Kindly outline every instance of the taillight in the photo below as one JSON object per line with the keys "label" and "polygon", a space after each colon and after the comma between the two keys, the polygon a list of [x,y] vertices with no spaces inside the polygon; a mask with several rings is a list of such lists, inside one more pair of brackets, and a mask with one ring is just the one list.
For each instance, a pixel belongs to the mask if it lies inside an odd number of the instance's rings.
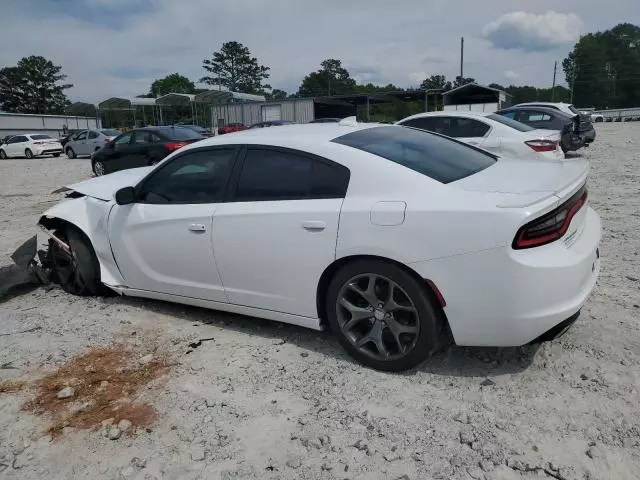
{"label": "taillight", "polygon": [[581,189],[568,200],[560,206],[552,211],[530,222],[519,229],[512,244],[513,249],[523,249],[541,246],[552,242],[564,236],[574,216],[586,202],[587,198],[587,189],[585,184]]}
{"label": "taillight", "polygon": [[548,140],[544,140],[540,139],[536,140],[525,141],[525,144],[537,152],[551,152],[556,150],[559,142]]}
{"label": "taillight", "polygon": [[166,149],[170,152],[172,152],[181,148],[188,144],[184,142],[169,142],[171,143],[167,143],[164,145]]}

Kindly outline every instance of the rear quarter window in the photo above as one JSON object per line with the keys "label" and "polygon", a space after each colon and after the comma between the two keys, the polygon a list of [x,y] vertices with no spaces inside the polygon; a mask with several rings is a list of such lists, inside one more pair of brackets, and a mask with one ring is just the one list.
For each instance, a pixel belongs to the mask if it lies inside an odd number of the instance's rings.
{"label": "rear quarter window", "polygon": [[458,180],[474,174],[494,164],[496,157],[475,149],[459,142],[417,129],[398,126],[386,126],[364,129],[335,138],[333,142],[347,146],[376,155],[420,173],[444,184]]}

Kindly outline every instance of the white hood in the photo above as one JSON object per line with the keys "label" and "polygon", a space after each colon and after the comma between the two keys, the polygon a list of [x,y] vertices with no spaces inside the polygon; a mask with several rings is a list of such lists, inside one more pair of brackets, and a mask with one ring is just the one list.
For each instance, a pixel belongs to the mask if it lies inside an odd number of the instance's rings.
{"label": "white hood", "polygon": [[123,187],[134,186],[155,167],[142,167],[131,169],[123,170],[70,185],[65,186],[69,189],[88,196],[107,201],[112,200],[116,191]]}

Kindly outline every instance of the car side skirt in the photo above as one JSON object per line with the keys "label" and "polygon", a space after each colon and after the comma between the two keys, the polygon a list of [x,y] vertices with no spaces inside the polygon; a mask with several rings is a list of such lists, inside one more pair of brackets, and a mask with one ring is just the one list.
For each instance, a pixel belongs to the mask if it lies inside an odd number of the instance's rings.
{"label": "car side skirt", "polygon": [[204,308],[260,318],[286,323],[320,331],[324,330],[319,319],[280,312],[233,304],[176,295],[143,290],[132,289],[120,286],[107,286],[123,296],[128,296],[146,298],[184,304]]}

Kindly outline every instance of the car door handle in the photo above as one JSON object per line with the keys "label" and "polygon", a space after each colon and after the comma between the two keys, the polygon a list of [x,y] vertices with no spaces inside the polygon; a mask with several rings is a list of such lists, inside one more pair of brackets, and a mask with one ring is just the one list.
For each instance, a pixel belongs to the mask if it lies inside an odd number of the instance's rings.
{"label": "car door handle", "polygon": [[306,230],[312,232],[316,232],[323,231],[326,227],[326,223],[322,221],[306,221],[302,223],[302,227]]}
{"label": "car door handle", "polygon": [[206,228],[204,224],[195,224],[195,223],[189,225],[189,230],[193,232],[205,232],[206,230]]}

